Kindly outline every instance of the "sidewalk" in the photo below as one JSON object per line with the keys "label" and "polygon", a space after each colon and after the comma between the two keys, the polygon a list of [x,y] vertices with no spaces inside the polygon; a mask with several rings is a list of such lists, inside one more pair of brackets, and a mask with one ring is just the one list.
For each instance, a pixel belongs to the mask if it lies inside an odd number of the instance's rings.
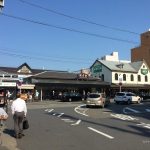
{"label": "sidewalk", "polygon": [[[12,116],[10,111],[10,107],[9,105],[9,110],[8,114],[9,116],[5,124],[5,125],[2,130],[2,134],[0,138],[0,142],[2,137],[2,144],[0,144],[0,150],[20,150],[17,147],[17,140],[12,136],[13,134],[13,130],[12,128],[11,130],[13,121]],[[36,102],[28,102],[27,105],[28,109],[41,108],[43,107],[44,108],[54,104],[59,103],[58,101],[40,101]]]}
{"label": "sidewalk", "polygon": [[16,139],[11,136],[9,132],[8,134],[8,131],[7,126],[3,129],[1,137],[2,142],[0,146],[0,150],[20,150],[17,148],[17,144]]}

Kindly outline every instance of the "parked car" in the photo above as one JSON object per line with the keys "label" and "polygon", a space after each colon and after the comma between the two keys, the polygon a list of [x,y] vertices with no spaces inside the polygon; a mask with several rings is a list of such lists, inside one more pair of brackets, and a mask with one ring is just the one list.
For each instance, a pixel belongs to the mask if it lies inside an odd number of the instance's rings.
{"label": "parked car", "polygon": [[62,97],[62,101],[71,101],[69,102],[73,101],[82,100],[82,95],[80,93],[72,92],[66,92],[64,93],[63,93]]}
{"label": "parked car", "polygon": [[121,102],[129,104],[134,103],[140,103],[141,101],[141,97],[140,97],[135,94],[131,92],[120,92],[116,93],[114,100],[117,104],[121,103]]}
{"label": "parked car", "polygon": [[139,96],[141,97],[141,101],[145,102],[149,102],[150,100],[150,94],[140,94]]}
{"label": "parked car", "polygon": [[103,108],[109,104],[110,103],[110,99],[108,97],[107,99],[104,93],[90,93],[87,98],[86,101],[86,105],[87,107],[94,106],[98,106]]}

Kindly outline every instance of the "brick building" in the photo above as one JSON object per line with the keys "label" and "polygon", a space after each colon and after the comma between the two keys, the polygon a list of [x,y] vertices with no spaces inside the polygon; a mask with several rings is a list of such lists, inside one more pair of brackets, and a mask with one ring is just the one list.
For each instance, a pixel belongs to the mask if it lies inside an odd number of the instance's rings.
{"label": "brick building", "polygon": [[146,62],[149,68],[150,68],[150,30],[144,33],[142,33],[140,37],[141,37],[141,45],[138,47],[131,49],[131,62],[133,62],[140,61],[144,59]]}

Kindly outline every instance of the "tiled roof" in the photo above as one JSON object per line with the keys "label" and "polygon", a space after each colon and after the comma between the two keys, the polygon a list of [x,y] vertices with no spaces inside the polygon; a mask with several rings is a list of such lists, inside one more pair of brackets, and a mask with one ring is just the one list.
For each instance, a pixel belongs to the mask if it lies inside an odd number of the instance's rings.
{"label": "tiled roof", "polygon": [[43,71],[39,73],[32,76],[34,78],[45,78],[45,79],[49,78],[53,79],[51,78],[56,79],[61,79],[59,78],[64,79],[73,79],[77,77],[77,74],[73,73],[58,71]]}
{"label": "tiled roof", "polygon": [[137,72],[138,68],[139,65],[138,64],[136,68],[135,66],[137,65],[133,64],[132,66],[132,63],[123,62],[113,61],[99,60],[97,60],[109,69],[113,71],[129,72]]}
{"label": "tiled roof", "polygon": [[142,65],[143,63],[143,61],[139,61],[135,62],[133,62],[130,64],[138,73],[138,71]]}

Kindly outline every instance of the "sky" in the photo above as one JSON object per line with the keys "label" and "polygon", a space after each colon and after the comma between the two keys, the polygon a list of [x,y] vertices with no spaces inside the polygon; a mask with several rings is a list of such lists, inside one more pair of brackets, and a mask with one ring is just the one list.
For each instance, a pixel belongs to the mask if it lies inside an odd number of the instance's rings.
{"label": "sky", "polygon": [[24,63],[26,63],[33,69],[43,69],[54,70],[71,71],[69,72],[77,71],[84,68],[89,68],[97,58],[100,58],[106,55],[110,55],[114,51],[118,51],[120,60],[131,60],[131,49],[140,45],[140,34],[149,30],[150,26],[150,13],[149,8],[150,4],[150,0],[31,0],[5,0],[5,5],[0,14],[0,66],[9,67],[18,67]]}

